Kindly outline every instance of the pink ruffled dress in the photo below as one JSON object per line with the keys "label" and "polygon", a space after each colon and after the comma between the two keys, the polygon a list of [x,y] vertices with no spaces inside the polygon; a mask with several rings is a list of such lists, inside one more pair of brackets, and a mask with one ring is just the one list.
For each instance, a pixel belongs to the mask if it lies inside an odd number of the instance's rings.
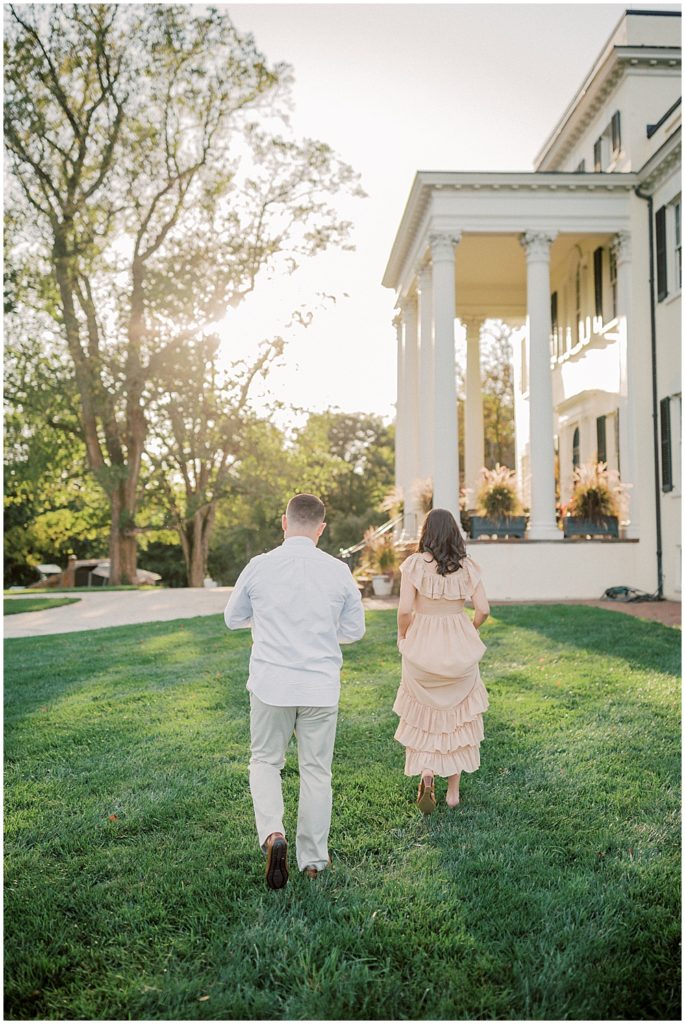
{"label": "pink ruffled dress", "polygon": [[406,748],[405,775],[414,776],[429,768],[441,778],[462,772],[474,772],[480,767],[480,743],[484,736],[482,715],[488,708],[488,695],[480,677],[479,664],[486,648],[465,609],[465,600],[471,597],[480,580],[480,569],[468,555],[456,572],[443,576],[437,573],[436,564],[427,553],[416,553],[403,562],[400,570],[416,588],[411,621],[406,636],[399,644],[402,660],[402,678],[393,708],[401,719],[394,737]]}

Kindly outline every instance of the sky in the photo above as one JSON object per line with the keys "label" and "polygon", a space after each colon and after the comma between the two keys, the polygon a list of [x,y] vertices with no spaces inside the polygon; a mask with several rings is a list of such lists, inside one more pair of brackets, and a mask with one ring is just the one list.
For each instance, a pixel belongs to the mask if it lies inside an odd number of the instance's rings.
{"label": "sky", "polygon": [[[612,33],[627,3],[250,4],[222,4],[239,30],[252,33],[270,62],[285,61],[294,68],[294,133],[323,140],[360,173],[367,199],[348,200],[340,209],[354,221],[354,252],[329,251],[312,259],[290,278],[260,283],[239,309],[230,312],[221,328],[227,358],[242,358],[260,339],[279,334],[295,305],[320,306],[310,327],[290,330],[282,367],[271,373],[267,388],[274,397],[300,408],[321,410],[330,407],[393,418],[396,383],[396,333],[393,327],[394,293],[382,287],[381,280],[416,170],[532,170],[536,156]],[[678,9],[675,5],[640,3],[640,9]],[[336,296],[324,304],[316,297],[322,293]]]}

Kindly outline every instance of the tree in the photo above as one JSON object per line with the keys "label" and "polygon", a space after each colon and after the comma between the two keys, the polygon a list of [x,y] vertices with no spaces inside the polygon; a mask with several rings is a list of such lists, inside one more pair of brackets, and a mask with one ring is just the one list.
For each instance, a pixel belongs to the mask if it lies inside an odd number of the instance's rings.
{"label": "tree", "polygon": [[[498,464],[515,468],[515,425],[514,408],[513,353],[511,342],[511,328],[503,321],[489,321],[481,336],[480,354],[484,431],[484,459],[486,468],[493,469]],[[465,462],[464,443],[465,376],[463,367],[458,367],[457,374],[459,448],[459,458],[461,482],[463,487]]]}
{"label": "tree", "polygon": [[294,455],[299,465],[299,490],[310,490],[319,495],[326,505],[329,525],[322,537],[321,546],[332,554],[359,541],[370,524],[380,525],[379,517],[387,518],[381,510],[381,503],[394,483],[394,429],[384,424],[381,417],[363,413],[350,413],[329,410],[310,414],[306,423],[294,438]]}
{"label": "tree", "polygon": [[111,583],[135,578],[141,474],[149,425],[148,405],[167,362],[254,288],[258,273],[268,267],[295,267],[299,259],[333,244],[346,244],[350,224],[340,220],[329,199],[341,188],[361,195],[355,174],[322,143],[288,138],[285,108],[291,77],[285,64],[269,67],[250,36],[240,36],[224,12],[181,5],[10,5],[5,52],[5,137],[11,171],[9,265],[40,268],[7,319],[11,333],[20,333],[24,308],[31,307],[66,348],[88,466],[109,502]]}
{"label": "tree", "polygon": [[484,342],[481,356],[486,467],[492,469],[498,464],[515,468],[515,431],[514,408],[513,357],[511,339],[511,328],[503,321],[491,321],[484,335]]}
{"label": "tree", "polygon": [[207,572],[207,559],[218,503],[234,487],[237,469],[249,446],[255,415],[249,409],[250,386],[258,375],[266,375],[271,364],[281,354],[283,346],[281,338],[264,344],[258,357],[249,365],[243,361],[233,364],[228,372],[222,372],[218,365],[219,338],[215,336],[187,343],[176,352],[177,358],[165,368],[154,405],[155,417],[148,452],[162,504],[181,540],[189,587],[201,587]]}

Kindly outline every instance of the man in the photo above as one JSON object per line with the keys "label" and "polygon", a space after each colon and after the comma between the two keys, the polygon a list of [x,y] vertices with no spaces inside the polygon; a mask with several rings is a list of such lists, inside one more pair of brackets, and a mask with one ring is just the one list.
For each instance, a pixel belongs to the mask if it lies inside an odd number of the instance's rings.
{"label": "man", "polygon": [[291,499],[281,520],[285,539],[280,547],[252,559],[240,575],[224,613],[228,629],[252,628],[253,642],[247,688],[250,692],[251,755],[249,776],[259,842],[267,857],[266,882],[271,889],[281,889],[288,881],[287,843],[284,832],[281,775],[287,747],[294,730],[297,739],[300,779],[296,847],[298,868],[314,879],[329,864],[328,843],[332,805],[331,770],[337,718],[342,658],[339,644],[358,641],[365,633],[364,614],[359,591],[346,564],[316,548],[325,527],[325,505],[312,494],[298,494]]}

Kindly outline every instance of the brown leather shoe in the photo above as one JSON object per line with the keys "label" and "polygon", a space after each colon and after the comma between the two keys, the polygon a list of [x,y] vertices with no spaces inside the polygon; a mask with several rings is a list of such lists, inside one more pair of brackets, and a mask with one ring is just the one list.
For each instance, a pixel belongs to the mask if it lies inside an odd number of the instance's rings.
{"label": "brown leather shoe", "polygon": [[288,878],[287,847],[287,842],[284,836],[276,836],[267,840],[266,861],[266,882],[268,887],[273,890],[281,889],[287,884]]}
{"label": "brown leather shoe", "polygon": [[[315,867],[310,865],[303,870],[303,874],[307,877],[311,879],[315,879],[326,869],[319,869]],[[330,856],[328,862],[329,868],[332,863]]]}

